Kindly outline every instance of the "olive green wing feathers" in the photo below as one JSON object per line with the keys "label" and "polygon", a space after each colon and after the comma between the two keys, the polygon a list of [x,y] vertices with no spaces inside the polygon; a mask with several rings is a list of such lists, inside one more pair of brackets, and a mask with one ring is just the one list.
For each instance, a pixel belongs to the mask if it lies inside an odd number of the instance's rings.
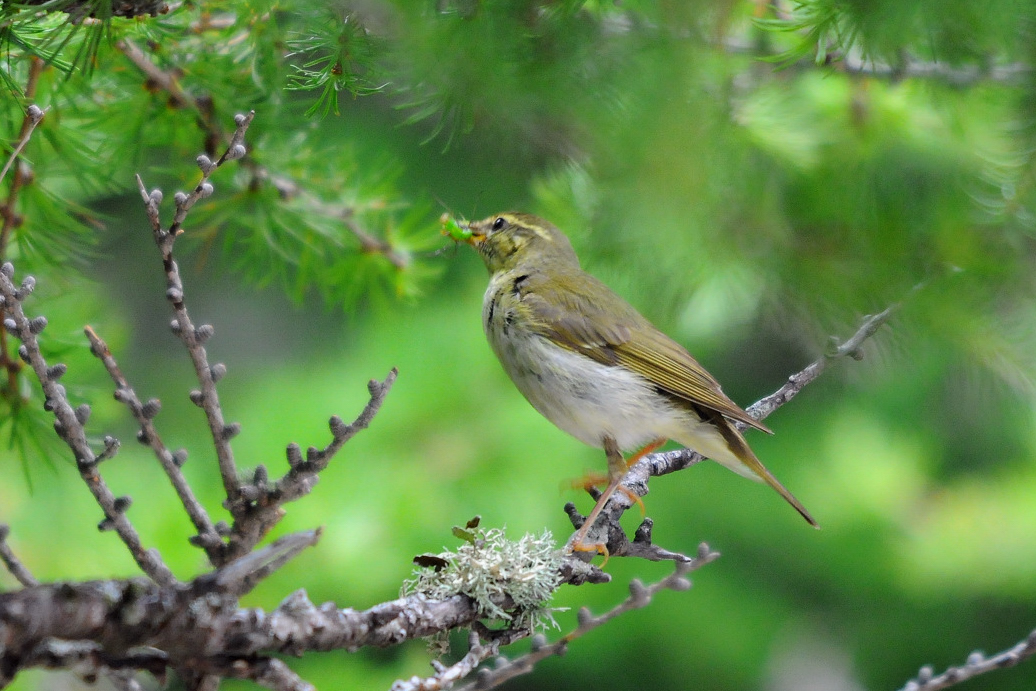
{"label": "olive green wing feathers", "polygon": [[547,278],[542,274],[530,274],[515,282],[515,289],[530,318],[533,330],[549,338],[560,345],[587,356],[603,364],[624,366],[642,376],[663,390],[694,405],[700,405],[768,433],[769,429],[738,406],[722,392],[720,385],[684,348],[657,329],[633,308],[598,280],[580,271],[577,281],[562,274]]}

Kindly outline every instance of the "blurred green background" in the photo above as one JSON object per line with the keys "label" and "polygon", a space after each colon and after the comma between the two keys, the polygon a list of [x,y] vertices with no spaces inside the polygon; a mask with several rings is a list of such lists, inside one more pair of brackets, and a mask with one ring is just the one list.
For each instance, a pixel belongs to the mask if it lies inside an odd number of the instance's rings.
{"label": "blurred green background", "polygon": [[[562,541],[569,533],[564,501],[589,509],[590,498],[559,489],[566,480],[604,467],[603,454],[569,438],[535,413],[514,389],[484,342],[479,319],[486,272],[469,248],[450,249],[435,223],[443,210],[472,219],[512,208],[542,214],[569,233],[585,265],[696,355],[743,407],[771,392],[870,314],[902,301],[900,313],[866,345],[864,361],[841,361],[766,422],[777,434],[748,437],[759,456],[811,511],[824,529],[814,532],[773,493],[710,463],[653,482],[646,504],[658,545],[691,553],[705,540],[724,556],[698,573],[689,593],[663,592],[653,604],[593,632],[507,689],[899,689],[924,664],[959,665],[974,648],[993,653],[1025,637],[1036,624],[1036,502],[1034,140],[1036,15],[1028,3],[808,2],[796,7],[752,2],[371,2],[320,5],[262,2],[202,3],[152,20],[110,21],[86,73],[73,50],[90,44],[89,25],[61,49],[71,64],[44,69],[34,101],[51,109],[26,151],[36,179],[21,191],[18,226],[4,257],[40,277],[29,311],[47,314],[49,354],[71,364],[65,382],[74,400],[95,405],[89,433],[121,437],[124,450],[102,470],[116,492],[134,497],[130,518],[182,579],[204,571],[203,556],[185,542],[190,526],[153,459],[131,440],[136,432],[80,333],[88,322],[108,341],[139,395],[164,401],[158,427],[168,446],[192,451],[185,469],[202,500],[220,518],[221,488],[201,414],[189,401],[190,363],[170,331],[163,275],[131,175],[171,193],[196,183],[193,157],[204,148],[196,110],[172,106],[109,39],[130,38],[195,98],[211,99],[212,119],[228,129],[234,112],[257,110],[248,138],[254,160],[272,174],[291,176],[306,193],[286,201],[244,165],[218,171],[213,196],[191,213],[178,249],[192,318],[216,326],[209,357],[229,367],[220,389],[226,416],[244,427],[233,445],[240,467],[285,471],[285,444],[326,445],[330,415],[351,419],[366,403],[366,382],[399,367],[399,378],[374,424],[339,453],[311,495],[292,505],[276,534],[323,525],[324,539],[249,595],[247,604],[269,608],[298,587],[314,599],[362,609],[397,596],[414,554],[456,547],[449,529],[476,515],[515,536],[548,528]],[[48,422],[6,390],[0,434],[0,520],[12,526],[12,546],[40,580],[106,578],[137,573],[115,535],[96,531],[100,515],[63,450],[49,442]],[[396,678],[432,674],[424,644],[416,641],[392,650],[307,656],[290,664],[320,689],[386,689]],[[602,612],[624,598],[629,579],[658,580],[670,565],[612,559],[610,585],[561,589],[556,598],[562,632],[573,629],[578,606]],[[24,88],[31,50],[54,52],[63,18],[19,20],[20,39],[0,69],[12,89]],[[965,688],[1032,689],[1036,665],[983,676]],[[345,214],[407,260],[401,269],[376,250],[364,252],[341,220]],[[15,141],[26,100],[13,89],[0,108],[4,142]],[[73,677],[33,672],[18,677],[18,689],[72,687]],[[817,43],[845,61],[816,64]]]}

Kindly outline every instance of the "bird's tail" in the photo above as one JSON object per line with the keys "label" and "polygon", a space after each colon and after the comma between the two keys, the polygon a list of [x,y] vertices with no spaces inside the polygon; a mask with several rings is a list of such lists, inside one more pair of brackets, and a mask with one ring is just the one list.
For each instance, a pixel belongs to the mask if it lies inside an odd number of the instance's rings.
{"label": "bird's tail", "polygon": [[708,457],[741,475],[760,482],[764,482],[780,494],[789,504],[793,506],[806,521],[815,528],[820,527],[808,511],[776,478],[758,459],[741,434],[727,419],[717,413],[711,421],[725,441],[729,455],[722,458],[723,454],[709,455]]}

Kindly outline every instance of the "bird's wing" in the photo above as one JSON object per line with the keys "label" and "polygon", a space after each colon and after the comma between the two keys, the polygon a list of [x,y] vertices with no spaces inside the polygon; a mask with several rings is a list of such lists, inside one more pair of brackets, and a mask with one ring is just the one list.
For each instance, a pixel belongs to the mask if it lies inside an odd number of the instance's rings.
{"label": "bird's wing", "polygon": [[516,291],[522,304],[527,307],[532,329],[562,346],[587,356],[603,364],[625,366],[672,395],[693,404],[703,406],[765,432],[772,433],[767,427],[747,413],[723,393],[719,384],[684,348],[661,332],[637,311],[598,280],[565,281],[563,276],[552,275],[549,280],[541,274],[525,275],[516,284]]}

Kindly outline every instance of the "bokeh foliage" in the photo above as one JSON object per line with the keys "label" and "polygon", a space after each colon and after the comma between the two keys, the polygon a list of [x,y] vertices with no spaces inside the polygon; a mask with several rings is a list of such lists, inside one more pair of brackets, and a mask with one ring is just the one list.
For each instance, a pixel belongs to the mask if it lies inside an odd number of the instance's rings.
{"label": "bokeh foliage", "polygon": [[[29,101],[48,111],[25,151],[33,176],[20,190],[3,256],[40,279],[32,307],[51,319],[45,343],[71,365],[65,384],[95,407],[92,431],[134,437],[78,330],[88,320],[112,345],[141,395],[163,398],[160,426],[170,446],[191,447],[190,478],[214,511],[220,501],[216,469],[204,453],[203,425],[187,399],[189,366],[170,335],[157,260],[132,175],[168,192],[195,184],[194,156],[213,147],[235,112],[255,108],[248,159],[216,174],[216,194],[192,212],[180,250],[195,318],[216,324],[211,349],[231,370],[221,386],[229,416],[244,425],[235,447],[243,465],[277,464],[284,444],[326,441],[326,417],[360,410],[366,381],[398,365],[401,378],[371,430],[350,443],[312,496],[293,507],[283,530],[326,525],[325,540],[253,596],[267,606],[295,588],[359,608],[396,596],[414,554],[455,546],[448,530],[476,514],[512,534],[566,531],[558,483],[604,461],[536,416],[508,383],[483,342],[478,319],[485,272],[467,248],[443,251],[435,220],[444,209],[474,218],[512,207],[541,213],[569,232],[586,265],[692,350],[742,405],[771,391],[869,313],[903,302],[893,324],[868,345],[864,362],[841,364],[767,422],[778,434],[751,440],[759,455],[816,515],[824,530],[814,533],[772,495],[708,464],[654,484],[647,505],[660,544],[687,551],[706,539],[725,555],[698,575],[695,588],[620,619],[511,688],[804,688],[810,680],[831,689],[898,688],[926,661],[940,667],[1012,644],[1036,626],[1036,328],[1036,71],[1036,10],[1021,0],[817,0],[771,5],[760,2],[449,0],[315,3],[227,0],[185,5],[156,18],[86,20],[70,26],[64,13],[0,4],[0,133],[13,144]],[[17,551],[42,579],[133,574],[133,564],[111,536],[95,532],[97,511],[51,438],[31,383],[22,377],[0,397],[0,521],[11,522]],[[185,578],[202,564],[183,538],[188,526],[153,462],[128,445],[106,472],[118,491],[135,496],[132,519]],[[308,658],[298,663],[306,679],[326,688],[384,688],[397,677],[428,673],[425,651],[415,644],[401,650]],[[563,590],[558,605],[602,609],[621,599],[625,580],[658,576],[665,566],[612,560],[613,586]],[[977,681],[985,689],[1030,689],[1036,677],[1031,664]],[[171,81],[163,85],[128,57],[134,49]],[[31,674],[18,680],[23,689],[47,684]],[[23,91],[39,70],[32,99]]]}

